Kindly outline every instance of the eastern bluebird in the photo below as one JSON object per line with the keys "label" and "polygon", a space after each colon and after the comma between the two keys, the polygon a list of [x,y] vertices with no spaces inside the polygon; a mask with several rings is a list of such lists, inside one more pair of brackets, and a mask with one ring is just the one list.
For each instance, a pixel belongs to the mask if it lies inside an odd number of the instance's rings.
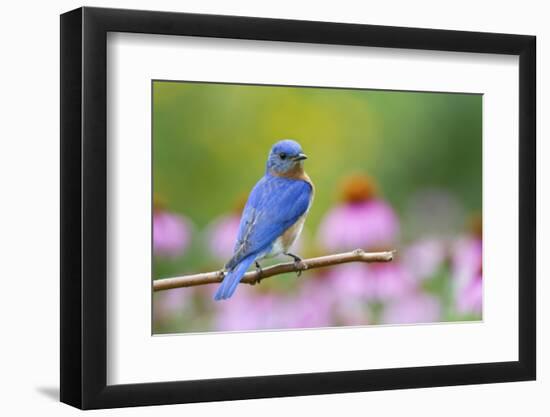
{"label": "eastern bluebird", "polygon": [[303,168],[303,161],[308,158],[302,151],[301,146],[293,140],[281,140],[273,146],[268,157],[265,174],[252,189],[242,215],[233,256],[225,266],[227,272],[214,297],[215,300],[228,299],[233,295],[242,277],[254,261],[259,269],[258,260],[283,254],[291,257],[297,262],[302,259],[288,252],[291,246],[300,234],[307,214],[313,200],[314,190],[313,184]]}

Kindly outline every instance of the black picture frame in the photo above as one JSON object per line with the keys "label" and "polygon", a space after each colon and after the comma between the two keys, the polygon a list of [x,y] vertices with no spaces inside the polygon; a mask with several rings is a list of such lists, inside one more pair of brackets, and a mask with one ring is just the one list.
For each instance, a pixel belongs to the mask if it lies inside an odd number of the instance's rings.
{"label": "black picture frame", "polygon": [[[61,401],[79,408],[86,409],[290,396],[532,380],[536,378],[536,146],[535,140],[536,74],[536,40],[533,36],[303,21],[242,17],[95,8],[83,7],[61,15],[61,367]],[[519,59],[519,269],[510,273],[519,273],[519,361],[282,375],[119,385],[107,385],[107,178],[106,41],[108,32],[122,32],[328,44],[517,55]]]}

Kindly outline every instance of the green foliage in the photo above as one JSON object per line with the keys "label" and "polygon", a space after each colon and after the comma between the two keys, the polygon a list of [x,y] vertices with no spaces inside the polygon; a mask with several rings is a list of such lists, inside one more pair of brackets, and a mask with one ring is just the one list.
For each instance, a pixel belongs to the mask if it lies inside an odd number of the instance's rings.
{"label": "green foliage", "polygon": [[233,209],[263,174],[266,157],[272,144],[282,138],[292,138],[300,142],[310,158],[306,163],[307,170],[317,187],[316,198],[306,226],[313,231],[328,208],[338,197],[338,184],[343,175],[358,171],[365,172],[375,178],[383,194],[398,210],[402,210],[410,194],[420,188],[432,186],[443,187],[455,193],[469,210],[479,210],[481,206],[481,95],[362,90],[260,86],[156,81],[153,90],[154,191],[165,201],[170,210],[188,215],[200,229],[218,215]]}

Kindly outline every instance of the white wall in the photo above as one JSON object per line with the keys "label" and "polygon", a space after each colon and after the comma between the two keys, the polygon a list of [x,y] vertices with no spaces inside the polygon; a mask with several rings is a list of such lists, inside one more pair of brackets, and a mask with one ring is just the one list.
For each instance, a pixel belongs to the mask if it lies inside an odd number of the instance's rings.
{"label": "white wall", "polygon": [[[77,411],[57,402],[58,382],[58,307],[59,235],[58,231],[59,189],[58,147],[59,105],[59,13],[81,6],[78,1],[64,0],[55,3],[34,1],[4,2],[2,9],[0,70],[3,82],[0,98],[1,116],[0,181],[2,193],[0,223],[0,276],[4,285],[0,304],[2,339],[0,346],[0,407],[3,415],[21,415],[39,411],[41,415],[74,415]],[[550,285],[545,278],[550,274],[550,268],[542,257],[550,251],[550,221],[540,215],[550,210],[550,191],[540,184],[550,179],[550,164],[542,165],[550,156],[548,144],[539,146],[539,235],[539,260],[539,380],[535,382],[292,398],[101,411],[93,415],[215,415],[234,416],[312,413],[319,415],[392,415],[405,414],[413,416],[516,415],[542,416],[549,414],[550,366],[546,356],[550,341],[550,306],[542,302],[550,296]],[[541,117],[546,109],[542,100],[550,97],[549,84],[542,72],[548,73],[550,30],[544,1],[474,1],[466,0],[451,2],[415,0],[363,2],[342,0],[335,2],[284,0],[265,2],[254,0],[197,0],[179,1],[157,0],[97,1],[87,0],[86,5],[288,18],[530,34],[538,35],[538,142],[549,133],[548,122]]]}

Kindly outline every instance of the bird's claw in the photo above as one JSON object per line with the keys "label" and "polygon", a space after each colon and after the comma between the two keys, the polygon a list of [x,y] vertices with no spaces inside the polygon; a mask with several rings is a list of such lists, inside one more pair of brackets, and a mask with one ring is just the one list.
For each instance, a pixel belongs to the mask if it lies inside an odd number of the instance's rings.
{"label": "bird's claw", "polygon": [[292,257],[295,263],[298,263],[302,261],[302,257],[301,259],[300,257],[289,252],[284,254],[288,255],[286,256]]}
{"label": "bird's claw", "polygon": [[292,257],[294,260],[294,267],[296,271],[297,275],[297,277],[300,277],[302,273],[308,267],[302,262],[302,258],[298,256],[291,253],[286,253],[286,255]]}
{"label": "bird's claw", "polygon": [[263,271],[260,264],[256,261],[255,262],[257,276],[256,279],[252,285],[259,284],[263,278],[262,276],[263,272]]}
{"label": "bird's claw", "polygon": [[300,277],[303,271],[307,269],[307,265],[305,264],[300,260],[301,261],[298,261],[294,262],[294,266],[296,270],[297,277]]}

